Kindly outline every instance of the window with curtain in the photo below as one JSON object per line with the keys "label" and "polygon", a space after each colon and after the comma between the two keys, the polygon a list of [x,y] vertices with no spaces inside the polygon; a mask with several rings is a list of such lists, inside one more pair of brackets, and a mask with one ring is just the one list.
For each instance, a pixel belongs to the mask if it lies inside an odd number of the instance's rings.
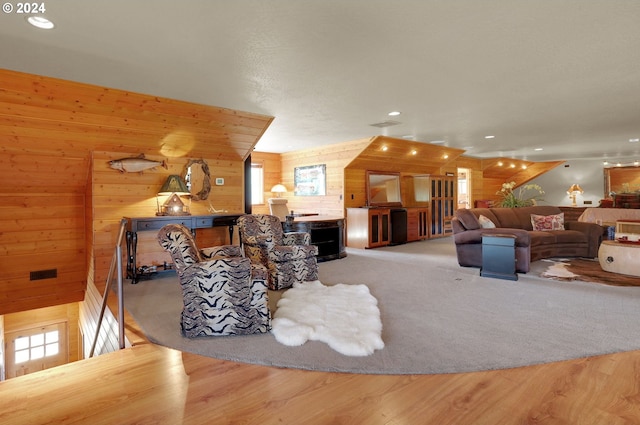
{"label": "window with curtain", "polygon": [[264,171],[263,164],[259,163],[251,163],[251,205],[257,205],[264,204]]}

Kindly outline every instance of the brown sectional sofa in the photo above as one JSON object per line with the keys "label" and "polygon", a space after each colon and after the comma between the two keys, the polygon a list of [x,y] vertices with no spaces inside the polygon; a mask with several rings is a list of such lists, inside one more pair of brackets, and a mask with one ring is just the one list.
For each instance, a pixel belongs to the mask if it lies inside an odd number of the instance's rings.
{"label": "brown sectional sofa", "polygon": [[[563,212],[555,206],[534,206],[517,208],[485,208],[461,209],[456,211],[452,223],[458,261],[461,266],[482,267],[482,236],[488,234],[507,234],[515,236],[516,254],[516,272],[527,273],[530,268],[530,262],[545,258],[558,257],[584,257],[593,258],[597,257],[598,249],[603,237],[603,228],[597,224],[574,221],[564,223],[564,230],[557,230],[535,231],[531,221],[531,214],[543,216],[557,215]],[[496,228],[483,228],[478,218],[482,215],[495,224]]]}

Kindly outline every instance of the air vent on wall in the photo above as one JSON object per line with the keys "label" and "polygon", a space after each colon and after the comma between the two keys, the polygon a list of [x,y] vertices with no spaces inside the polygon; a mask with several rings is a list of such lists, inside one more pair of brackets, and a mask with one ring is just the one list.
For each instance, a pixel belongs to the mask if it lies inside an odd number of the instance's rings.
{"label": "air vent on wall", "polygon": [[396,125],[401,124],[401,122],[389,120],[381,122],[372,124],[369,125],[374,127],[383,128],[388,127]]}
{"label": "air vent on wall", "polygon": [[46,269],[48,270],[31,271],[30,274],[30,281],[47,279],[56,278],[57,276],[57,269]]}

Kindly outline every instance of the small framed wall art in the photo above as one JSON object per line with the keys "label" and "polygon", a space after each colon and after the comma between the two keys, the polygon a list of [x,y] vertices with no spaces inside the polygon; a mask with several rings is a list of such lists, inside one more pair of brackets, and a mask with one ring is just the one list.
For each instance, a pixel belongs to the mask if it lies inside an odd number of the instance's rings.
{"label": "small framed wall art", "polygon": [[326,164],[319,164],[321,165],[316,165],[300,167],[295,167],[294,172],[294,194],[297,196],[322,196],[326,195]]}

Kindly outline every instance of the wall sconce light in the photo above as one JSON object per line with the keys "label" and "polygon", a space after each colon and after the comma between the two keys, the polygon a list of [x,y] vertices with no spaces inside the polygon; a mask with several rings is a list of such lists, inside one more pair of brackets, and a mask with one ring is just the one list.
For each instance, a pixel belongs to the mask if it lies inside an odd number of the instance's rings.
{"label": "wall sconce light", "polygon": [[287,191],[286,187],[282,184],[276,184],[271,188],[271,192],[274,193],[277,198],[280,198],[282,193],[286,193]]}
{"label": "wall sconce light", "polygon": [[[181,216],[190,215],[189,209],[190,205],[185,205],[180,197],[190,195],[189,190],[184,180],[179,175],[170,175],[156,196],[158,212],[157,210],[156,215],[160,216]],[[165,202],[160,206],[158,197],[169,195]]]}
{"label": "wall sconce light", "polygon": [[576,201],[576,197],[578,193],[580,194],[584,193],[583,189],[577,184],[573,184],[567,191],[567,193],[572,201],[572,207],[576,207],[577,205]]}

